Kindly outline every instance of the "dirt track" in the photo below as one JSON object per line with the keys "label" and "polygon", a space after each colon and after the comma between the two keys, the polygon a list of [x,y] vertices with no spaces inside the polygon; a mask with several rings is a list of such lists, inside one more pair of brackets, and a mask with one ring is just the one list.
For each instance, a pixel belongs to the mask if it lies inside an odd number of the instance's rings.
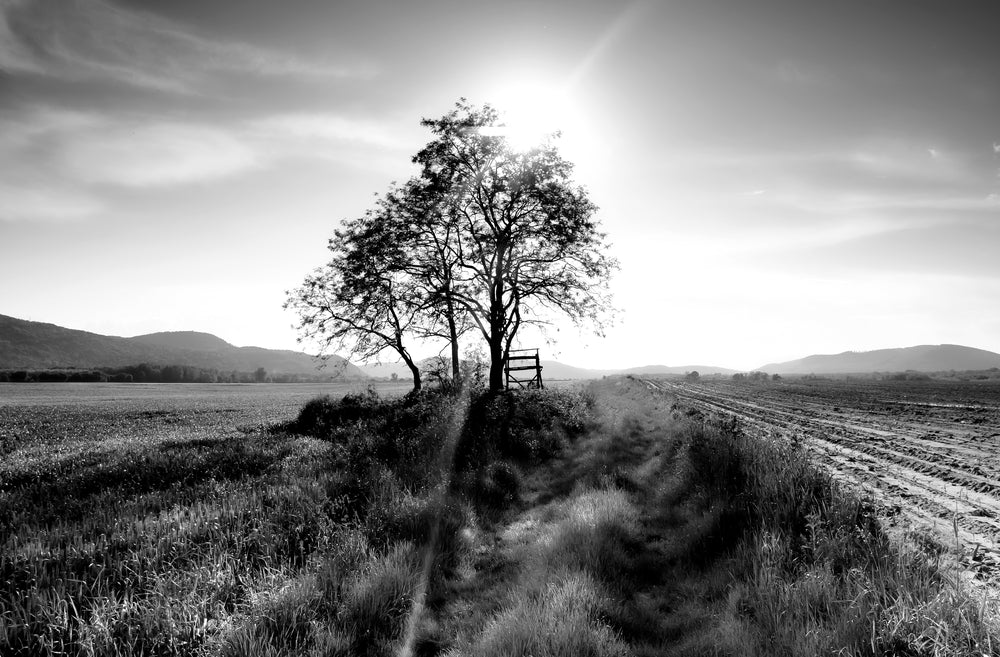
{"label": "dirt track", "polygon": [[964,562],[978,579],[1000,582],[1000,387],[999,383],[834,381],[772,382],[738,382],[719,380],[699,383],[646,379],[646,384],[677,396],[684,403],[706,413],[722,414],[738,418],[740,428],[747,434],[792,439],[798,437],[838,479],[872,494],[883,506],[892,523],[931,526],[945,544],[960,546]]}

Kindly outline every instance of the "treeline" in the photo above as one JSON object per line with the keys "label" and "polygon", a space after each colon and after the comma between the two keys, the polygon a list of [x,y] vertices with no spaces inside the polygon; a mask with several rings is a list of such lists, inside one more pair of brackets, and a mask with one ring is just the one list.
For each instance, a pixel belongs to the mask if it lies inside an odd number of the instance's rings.
{"label": "treeline", "polygon": [[759,371],[755,371],[747,373],[736,373],[732,375],[732,381],[749,381],[753,382],[774,381],[780,381],[782,377],[777,373],[770,375],[765,372]]}
{"label": "treeline", "polygon": [[342,374],[271,374],[261,367],[252,372],[240,371],[221,371],[217,369],[183,365],[159,365],[142,363],[138,365],[110,368],[84,369],[0,370],[0,382],[82,382],[145,383],[303,383],[324,382],[343,378]]}

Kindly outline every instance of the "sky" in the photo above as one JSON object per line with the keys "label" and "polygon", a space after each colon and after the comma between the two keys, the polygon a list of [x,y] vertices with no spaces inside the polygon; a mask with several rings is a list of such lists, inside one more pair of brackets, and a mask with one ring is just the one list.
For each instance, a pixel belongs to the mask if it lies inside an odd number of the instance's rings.
{"label": "sky", "polygon": [[105,334],[128,336],[167,330],[205,330],[239,346],[298,349],[293,313],[281,309],[287,293],[327,259],[326,243],[340,221],[362,215],[391,184],[416,173],[410,159],[431,137],[419,119],[444,115],[460,97],[493,104],[512,118],[561,129],[560,150],[575,165],[574,180],[587,188],[621,268],[611,281],[617,317],[602,337],[568,325],[522,342],[561,362],[592,368],[698,364],[745,369],[815,354],[952,342],[1000,352],[1000,45],[995,2],[737,0],[464,2],[273,0],[0,0],[0,314]]}

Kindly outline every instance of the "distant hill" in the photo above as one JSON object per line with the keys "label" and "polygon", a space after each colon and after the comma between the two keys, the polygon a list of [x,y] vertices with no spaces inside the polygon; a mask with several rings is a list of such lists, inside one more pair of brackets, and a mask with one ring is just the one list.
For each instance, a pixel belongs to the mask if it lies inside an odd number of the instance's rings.
{"label": "distant hill", "polygon": [[848,352],[830,355],[813,355],[798,360],[764,365],[759,370],[769,373],[790,374],[840,374],[882,372],[901,372],[909,370],[924,372],[983,370],[1000,366],[1000,354],[980,349],[956,345],[944,344],[940,345],[923,345],[904,348],[886,349],[863,352]]}
{"label": "distant hill", "polygon": [[[153,365],[184,365],[223,371],[253,372],[261,366],[272,374],[317,374],[317,363],[313,357],[301,352],[250,347],[237,347],[211,334],[191,331],[155,333],[128,338],[103,335],[0,315],[0,369],[94,368],[101,367],[119,367],[147,363]],[[366,378],[360,370],[340,357],[332,356],[323,371],[331,373],[341,368],[346,378]]]}
{"label": "distant hill", "polygon": [[[543,380],[579,380],[600,378],[603,376],[620,372],[620,370],[599,370],[579,368],[550,360],[542,360],[543,374]],[[409,369],[403,362],[360,365],[361,371],[372,378],[390,378],[394,372],[398,378],[408,380],[411,376]],[[420,364],[425,364],[432,359],[427,359]]]}
{"label": "distant hill", "polygon": [[[671,367],[659,365],[622,369],[591,369],[577,367],[552,360],[541,360],[543,380],[575,380],[598,379],[604,376],[623,374],[654,375],[661,374],[684,374],[696,369],[701,374],[732,374],[737,370],[708,366]],[[394,373],[401,379],[410,378],[410,373],[406,365],[400,362],[365,365],[360,366],[361,371],[373,378],[388,378]]]}
{"label": "distant hill", "polygon": [[683,366],[673,366],[654,365],[630,368],[622,371],[620,373],[645,376],[658,375],[681,375],[696,371],[701,375],[721,374],[728,375],[736,373],[736,370],[714,366],[695,365]]}

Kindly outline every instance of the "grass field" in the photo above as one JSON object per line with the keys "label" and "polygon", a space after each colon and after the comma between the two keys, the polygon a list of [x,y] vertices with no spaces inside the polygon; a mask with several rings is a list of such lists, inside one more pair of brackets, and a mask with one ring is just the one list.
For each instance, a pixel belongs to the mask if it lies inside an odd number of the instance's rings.
{"label": "grass field", "polygon": [[430,391],[416,397],[317,386],[15,385],[0,390],[0,428],[4,456],[0,470],[0,655],[294,655],[321,657],[356,655],[541,656],[612,655],[1000,655],[1000,636],[994,599],[967,587],[946,546],[921,533],[891,539],[875,507],[813,465],[798,441],[740,431],[730,420],[708,417],[681,397],[628,377],[593,384],[586,388],[467,399]]}

